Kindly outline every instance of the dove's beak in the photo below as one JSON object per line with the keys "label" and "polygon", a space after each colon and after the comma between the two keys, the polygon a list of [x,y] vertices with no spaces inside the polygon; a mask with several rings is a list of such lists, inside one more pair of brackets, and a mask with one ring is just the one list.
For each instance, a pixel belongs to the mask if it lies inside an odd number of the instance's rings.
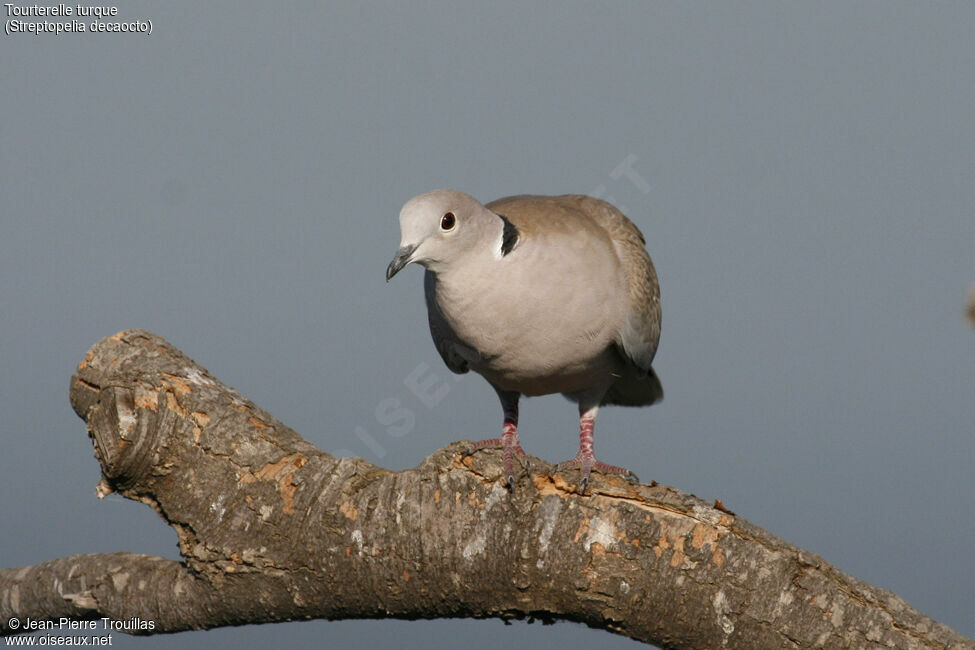
{"label": "dove's beak", "polygon": [[418,246],[415,244],[401,247],[396,254],[388,266],[386,272],[386,281],[388,281],[405,266],[412,262],[412,257]]}

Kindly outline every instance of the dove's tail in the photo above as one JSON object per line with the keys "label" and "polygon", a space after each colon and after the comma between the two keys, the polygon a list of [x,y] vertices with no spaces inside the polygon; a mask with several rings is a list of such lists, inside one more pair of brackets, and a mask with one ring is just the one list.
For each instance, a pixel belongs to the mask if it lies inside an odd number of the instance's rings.
{"label": "dove's tail", "polygon": [[602,400],[602,404],[629,406],[646,406],[657,402],[663,399],[663,391],[661,383],[652,367],[645,377],[625,376],[617,380],[610,388]]}

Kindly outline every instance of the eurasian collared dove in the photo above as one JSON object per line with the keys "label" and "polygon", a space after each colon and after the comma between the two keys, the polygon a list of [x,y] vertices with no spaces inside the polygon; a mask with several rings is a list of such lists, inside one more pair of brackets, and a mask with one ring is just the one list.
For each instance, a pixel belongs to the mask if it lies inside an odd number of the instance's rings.
{"label": "eurasian collared dove", "polygon": [[596,461],[593,450],[593,426],[600,404],[646,406],[661,399],[664,391],[651,365],[658,345],[661,317],[657,277],[640,230],[610,203],[583,195],[505,197],[484,205],[466,193],[439,189],[410,199],[400,211],[401,245],[386,271],[387,282],[407,264],[417,262],[426,268],[424,282],[430,329],[436,348],[451,371],[462,374],[471,369],[485,377],[499,395],[505,416],[501,437],[476,443],[475,447],[502,447],[509,490],[514,484],[512,456],[525,457],[517,431],[519,397],[561,393],[579,405],[581,445],[575,458],[557,466],[580,468],[584,493],[591,470],[634,476],[628,470]]}

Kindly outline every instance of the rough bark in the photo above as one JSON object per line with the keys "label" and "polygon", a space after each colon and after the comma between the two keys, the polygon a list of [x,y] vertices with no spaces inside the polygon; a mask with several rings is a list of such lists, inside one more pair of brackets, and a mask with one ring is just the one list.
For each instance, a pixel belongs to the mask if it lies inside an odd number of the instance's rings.
{"label": "rough bark", "polygon": [[9,618],[151,620],[154,633],[298,619],[482,617],[568,619],[669,648],[974,648],[975,644],[910,607],[896,595],[868,585],[721,508],[669,487],[630,484],[618,478],[597,476],[585,495],[537,458],[511,494],[503,486],[500,453],[486,449],[464,459],[465,442],[439,450],[414,469],[394,473],[357,458],[334,458],[316,448],[155,335],[134,329],[102,340],[89,351],[71,381],[71,403],[87,424],[102,471],[99,494],[114,491],[152,506],[178,533],[183,562],[126,553],[78,555],[26,567],[0,570],[0,632],[12,634]]}

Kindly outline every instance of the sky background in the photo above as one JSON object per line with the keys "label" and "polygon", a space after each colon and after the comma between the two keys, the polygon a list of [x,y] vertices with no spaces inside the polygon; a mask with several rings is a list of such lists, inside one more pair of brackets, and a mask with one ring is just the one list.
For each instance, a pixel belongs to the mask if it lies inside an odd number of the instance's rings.
{"label": "sky background", "polygon": [[[494,392],[480,376],[464,376],[430,409],[403,382],[414,371],[448,378],[428,334],[420,268],[408,267],[387,286],[384,271],[399,243],[398,210],[414,194],[437,188],[465,190],[483,201],[517,193],[592,193],[613,201],[643,230],[660,277],[664,328],[655,364],[667,398],[650,409],[604,408],[595,433],[598,458],[707,499],[718,499],[742,516],[870,583],[893,590],[925,614],[975,637],[975,435],[975,333],[962,314],[975,274],[975,3],[864,2],[400,3],[119,3],[119,20],[152,20],[153,34],[0,34],[0,440],[0,567],[26,565],[74,553],[132,551],[179,559],[175,535],[148,507],[116,497],[95,499],[99,471],[85,427],[68,405],[68,378],[91,344],[125,327],[155,331],[325,451],[359,456],[391,469],[409,468],[451,441],[497,436],[502,414]],[[115,634],[115,646],[145,648],[393,645],[424,649],[461,637],[468,648],[637,647],[632,641],[570,623],[547,626],[492,621],[306,621],[138,639]],[[570,458],[577,448],[576,408],[557,395],[522,402],[520,430],[525,449],[552,462]],[[416,414],[412,431],[386,431],[374,413],[389,398]]]}

